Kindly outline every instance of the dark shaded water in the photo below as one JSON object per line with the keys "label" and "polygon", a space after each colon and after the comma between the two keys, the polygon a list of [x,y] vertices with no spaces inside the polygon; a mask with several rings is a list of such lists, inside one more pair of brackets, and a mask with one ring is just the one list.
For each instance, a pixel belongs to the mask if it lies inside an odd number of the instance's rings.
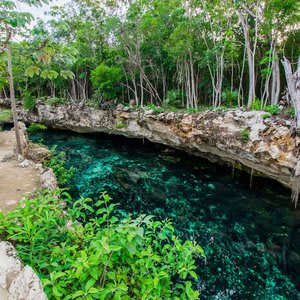
{"label": "dark shaded water", "polygon": [[198,284],[203,299],[300,299],[295,284],[300,289],[300,210],[294,210],[290,200],[290,192],[275,182],[257,178],[253,178],[253,188],[249,188],[250,175],[236,171],[233,175],[232,168],[212,164],[204,160],[158,145],[106,135],[80,135],[68,132],[50,131],[36,134],[30,138],[35,141],[41,141],[49,147],[57,145],[57,150],[66,152],[68,165],[76,167],[76,175],[69,185],[72,195],[97,198],[102,191],[107,191],[113,199],[120,204],[120,214],[135,213],[146,213],[155,215],[158,219],[171,218],[178,235],[185,239],[196,239],[206,251],[207,259],[199,268],[201,280]]}

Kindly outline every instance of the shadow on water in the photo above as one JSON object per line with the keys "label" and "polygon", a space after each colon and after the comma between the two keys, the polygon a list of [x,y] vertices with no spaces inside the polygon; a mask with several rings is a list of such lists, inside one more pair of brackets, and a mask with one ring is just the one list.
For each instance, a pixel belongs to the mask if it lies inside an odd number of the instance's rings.
{"label": "shadow on water", "polygon": [[69,186],[72,195],[97,198],[102,191],[107,191],[113,199],[121,204],[118,213],[121,215],[146,213],[155,215],[157,219],[171,218],[178,235],[183,239],[197,240],[205,250],[207,259],[199,264],[200,280],[198,284],[203,299],[299,299],[300,279],[300,210],[294,210],[290,200],[290,192],[276,182],[261,178],[254,178],[250,189],[250,175],[239,171],[232,172],[232,167],[213,164],[207,161],[161,145],[152,144],[148,142],[101,134],[83,135],[60,131],[48,131],[30,137],[35,142],[41,141],[49,147],[57,144],[57,150],[66,152],[68,165],[76,167],[76,174]]}

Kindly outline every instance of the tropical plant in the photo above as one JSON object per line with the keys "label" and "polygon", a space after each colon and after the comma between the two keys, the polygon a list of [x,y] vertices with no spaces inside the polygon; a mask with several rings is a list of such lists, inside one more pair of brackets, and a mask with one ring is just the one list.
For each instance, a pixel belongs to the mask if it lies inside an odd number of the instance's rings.
{"label": "tropical plant", "polygon": [[46,126],[42,124],[35,123],[31,123],[27,129],[26,130],[28,134],[30,134],[34,133],[38,131],[42,131],[47,130],[47,126]]}
{"label": "tropical plant", "polygon": [[16,210],[6,215],[0,212],[0,238],[10,241],[16,245],[19,255],[25,264],[31,265],[40,277],[49,299],[179,299],[198,299],[200,293],[193,288],[193,281],[197,280],[195,261],[204,257],[204,253],[201,247],[194,242],[188,241],[182,243],[174,234],[174,229],[169,221],[154,221],[152,216],[142,215],[134,220],[130,217],[121,220],[114,216],[113,210],[116,204],[110,203],[111,199],[106,193],[102,194],[99,201],[95,202],[91,199],[80,199],[74,202],[68,194],[62,190],[54,191],[40,191],[34,199],[28,199],[19,204]]}
{"label": "tropical plant", "polygon": [[119,84],[122,78],[122,72],[120,68],[116,67],[110,67],[102,63],[96,69],[91,72],[91,80],[94,88],[99,91],[102,96],[107,100],[110,100],[115,98],[120,95],[120,89]]}
{"label": "tropical plant", "polygon": [[[48,155],[48,158],[44,161],[44,165],[52,169],[57,179],[59,185],[62,186],[67,184],[73,177],[76,171],[77,170],[73,167],[68,168],[66,165],[66,153],[62,151],[60,152],[56,152],[56,147],[53,147],[50,151]],[[37,126],[33,126],[35,130]],[[39,129],[41,129],[40,125],[39,127],[38,125]]]}
{"label": "tropical plant", "polygon": [[[12,108],[12,112],[15,131],[17,146],[17,153],[22,154],[22,150],[19,132],[17,116],[16,108],[15,93],[12,64],[11,43],[13,36],[17,33],[21,34],[22,29],[26,28],[26,27],[34,18],[30,13],[26,12],[19,12],[15,2],[10,0],[1,1],[0,6],[1,13],[0,22],[0,46],[6,49],[7,59],[7,63],[9,79],[9,84],[10,96]],[[22,2],[32,5],[38,6],[42,3],[48,3],[48,0],[22,0]],[[4,39],[1,38],[4,36]]]}
{"label": "tropical plant", "polygon": [[272,115],[279,115],[280,113],[280,109],[279,105],[275,104],[271,104],[271,105],[265,107],[264,109],[267,113],[268,112]]}

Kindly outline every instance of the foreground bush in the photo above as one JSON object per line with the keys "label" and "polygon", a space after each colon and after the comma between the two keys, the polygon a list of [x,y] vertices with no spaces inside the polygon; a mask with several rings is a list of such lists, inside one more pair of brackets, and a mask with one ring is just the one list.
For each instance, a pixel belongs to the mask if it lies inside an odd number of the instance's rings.
{"label": "foreground bush", "polygon": [[[70,197],[67,193],[61,190],[40,192],[35,199],[22,202],[15,211],[6,215],[0,214],[0,238],[8,240],[15,244],[21,258],[24,262],[34,268],[42,280],[49,299],[198,299],[199,293],[192,288],[192,280],[197,279],[195,262],[196,258],[204,256],[202,248],[195,243],[190,241],[182,243],[173,235],[173,228],[169,221],[160,222],[151,220],[151,216],[142,215],[136,219],[127,218],[120,220],[112,214],[115,204],[110,204],[110,197],[104,193],[98,202],[92,204],[92,199],[81,199],[72,204]],[[65,202],[69,203],[70,207],[64,212]]]}

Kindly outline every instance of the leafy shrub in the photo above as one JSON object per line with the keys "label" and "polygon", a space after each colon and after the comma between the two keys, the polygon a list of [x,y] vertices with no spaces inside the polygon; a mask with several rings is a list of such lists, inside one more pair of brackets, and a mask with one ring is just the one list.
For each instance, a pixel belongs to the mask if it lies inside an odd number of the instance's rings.
{"label": "leafy shrub", "polygon": [[293,107],[292,106],[289,110],[289,114],[294,117],[295,117],[295,108]]}
{"label": "leafy shrub", "polygon": [[48,167],[52,169],[57,179],[59,185],[64,185],[68,183],[74,175],[76,170],[74,167],[67,168],[66,165],[66,153],[62,151],[57,153],[55,153],[55,147],[50,150],[49,157],[44,163],[46,167]]}
{"label": "leafy shrub", "polygon": [[3,122],[4,122],[10,119],[12,115],[11,111],[9,110],[2,110],[4,111],[0,111],[0,123]]}
{"label": "leafy shrub", "polygon": [[113,127],[116,129],[121,129],[126,127],[126,125],[123,121],[122,119],[120,120],[118,120],[116,125]]}
{"label": "leafy shrub", "polygon": [[33,97],[29,95],[26,95],[23,100],[23,106],[24,108],[30,110],[28,109],[32,109],[36,108],[36,99]]}
{"label": "leafy shrub", "polygon": [[150,104],[145,107],[148,109],[153,110],[154,113],[161,113],[165,111],[166,109],[162,107],[154,105],[155,104]]}
{"label": "leafy shrub", "polygon": [[238,97],[238,91],[235,91],[227,90],[222,93],[222,99],[225,100],[225,106],[230,107],[231,107],[235,104],[237,103]]}
{"label": "leafy shrub", "polygon": [[68,100],[64,98],[60,98],[54,97],[53,98],[49,98],[46,102],[47,105],[54,106],[61,106],[66,104]]}
{"label": "leafy shrub", "polygon": [[270,104],[272,105],[266,106],[264,110],[267,112],[268,112],[272,115],[278,115],[280,114],[280,110],[279,106],[275,104]]}
{"label": "leafy shrub", "polygon": [[254,101],[253,101],[251,105],[251,109],[256,110],[261,110],[261,100],[260,100],[256,98],[255,99]]}
{"label": "leafy shrub", "polygon": [[272,116],[271,113],[266,113],[262,115],[262,117],[264,120],[271,117]]}
{"label": "leafy shrub", "polygon": [[46,126],[42,124],[35,123],[31,123],[29,127],[27,129],[27,133],[31,134],[38,131],[42,131],[47,130],[47,126]]}
{"label": "leafy shrub", "polygon": [[243,142],[245,143],[249,141],[250,135],[250,130],[247,128],[245,128],[241,130],[241,137]]}
{"label": "leafy shrub", "polygon": [[99,92],[101,96],[105,98],[106,100],[110,100],[115,98],[119,96],[121,92],[121,89],[119,83],[122,80],[123,74],[122,70],[118,67],[113,67],[115,66],[110,67],[102,63],[96,69],[91,72],[91,79],[94,89]]}
{"label": "leafy shrub", "polygon": [[190,113],[196,113],[197,111],[198,110],[194,108],[191,108],[187,109],[187,112]]}
{"label": "leafy shrub", "polygon": [[[195,261],[198,257],[204,257],[204,253],[201,247],[194,242],[190,241],[182,242],[174,236],[174,229],[169,221],[153,221],[151,216],[142,215],[136,219],[127,218],[120,220],[112,214],[115,204],[109,204],[111,199],[104,193],[99,200],[91,207],[92,200],[82,198],[72,204],[70,196],[62,190],[40,192],[34,199],[22,202],[15,211],[4,216],[0,211],[0,238],[10,241],[15,244],[20,256],[24,263],[32,266],[41,278],[45,291],[50,299],[159,299],[198,299],[199,293],[193,289],[191,279],[197,280]],[[69,203],[69,208],[63,213],[65,202]]]}
{"label": "leafy shrub", "polygon": [[0,131],[4,130],[3,129],[1,125],[1,123],[6,121],[9,120],[9,119],[11,116],[12,115],[10,110],[3,110],[5,111],[0,111]]}
{"label": "leafy shrub", "polygon": [[167,93],[166,99],[165,100],[165,104],[169,106],[169,105],[171,106],[180,107],[183,96],[182,92],[177,90],[169,90]]}

